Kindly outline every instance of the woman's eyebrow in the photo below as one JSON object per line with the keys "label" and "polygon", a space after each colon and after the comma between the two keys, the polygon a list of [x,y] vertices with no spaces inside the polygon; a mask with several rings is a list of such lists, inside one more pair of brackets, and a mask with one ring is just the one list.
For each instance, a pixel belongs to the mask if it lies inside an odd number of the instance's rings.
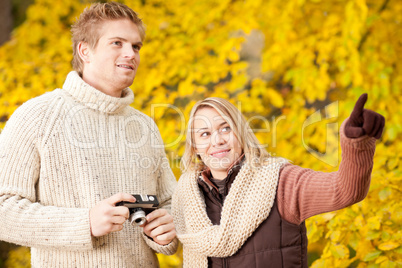
{"label": "woman's eyebrow", "polygon": [[196,133],[209,129],[206,127],[205,127],[203,128],[194,129]]}
{"label": "woman's eyebrow", "polygon": [[229,124],[225,121],[224,121],[218,125],[220,127],[224,125]]}

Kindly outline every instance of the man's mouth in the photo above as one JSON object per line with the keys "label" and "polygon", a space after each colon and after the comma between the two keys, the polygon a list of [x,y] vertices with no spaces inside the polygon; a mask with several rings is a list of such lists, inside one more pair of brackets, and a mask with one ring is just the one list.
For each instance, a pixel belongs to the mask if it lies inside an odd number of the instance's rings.
{"label": "man's mouth", "polygon": [[116,66],[118,66],[118,67],[127,69],[132,70],[134,70],[134,67],[131,65],[124,64],[120,64]]}
{"label": "man's mouth", "polygon": [[209,154],[213,157],[218,157],[223,156],[229,152],[230,152],[230,149],[226,149],[228,150],[222,150]]}

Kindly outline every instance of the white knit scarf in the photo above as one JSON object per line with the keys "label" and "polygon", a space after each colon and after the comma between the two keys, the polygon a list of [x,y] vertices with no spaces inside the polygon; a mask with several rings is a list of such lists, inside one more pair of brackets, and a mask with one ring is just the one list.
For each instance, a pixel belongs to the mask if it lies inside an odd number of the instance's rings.
{"label": "white knit scarf", "polygon": [[235,254],[258,227],[269,215],[275,199],[280,167],[283,162],[279,159],[271,158],[270,164],[252,170],[247,164],[244,164],[235,179],[225,200],[221,215],[220,225],[213,225],[206,212],[204,197],[198,185],[197,178],[200,174],[193,172],[188,172],[182,175],[179,181],[179,185],[173,197],[172,210],[178,238],[183,244],[183,249],[184,267],[207,267],[207,257],[227,257]]}

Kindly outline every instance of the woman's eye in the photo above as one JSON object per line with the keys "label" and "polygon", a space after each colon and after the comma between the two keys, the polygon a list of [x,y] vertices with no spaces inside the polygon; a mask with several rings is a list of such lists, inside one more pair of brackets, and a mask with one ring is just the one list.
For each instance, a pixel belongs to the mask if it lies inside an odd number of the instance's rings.
{"label": "woman's eye", "polygon": [[121,41],[114,41],[113,44],[115,45],[119,45],[120,46],[121,45]]}
{"label": "woman's eye", "polygon": [[209,134],[209,132],[203,132],[203,134],[202,132],[200,136],[203,137],[207,137]]}
{"label": "woman's eye", "polygon": [[229,132],[231,130],[229,126],[225,126],[227,127],[223,127],[221,130],[221,132]]}
{"label": "woman's eye", "polygon": [[133,45],[133,49],[137,51],[139,51],[141,48],[141,46],[137,45]]}

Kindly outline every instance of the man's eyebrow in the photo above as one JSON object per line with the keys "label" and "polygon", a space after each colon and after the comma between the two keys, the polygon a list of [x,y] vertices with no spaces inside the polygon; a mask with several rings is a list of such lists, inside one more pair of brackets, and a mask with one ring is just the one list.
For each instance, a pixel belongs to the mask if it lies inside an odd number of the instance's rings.
{"label": "man's eyebrow", "polygon": [[[118,36],[114,37],[111,37],[107,39],[110,40],[116,40],[114,39],[120,40],[126,42],[128,42],[128,40],[124,38],[120,37],[116,37]],[[144,44],[140,41],[136,42],[133,44],[138,44],[142,46]]]}

